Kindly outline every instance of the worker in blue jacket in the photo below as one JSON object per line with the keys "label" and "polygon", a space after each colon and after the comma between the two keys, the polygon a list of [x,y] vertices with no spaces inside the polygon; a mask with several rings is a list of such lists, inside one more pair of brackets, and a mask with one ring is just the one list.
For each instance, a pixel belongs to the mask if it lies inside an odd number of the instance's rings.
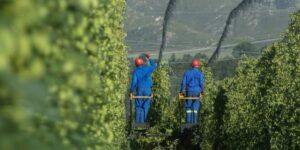
{"label": "worker in blue jacket", "polygon": [[[185,72],[185,73],[182,79],[180,94],[181,94],[185,93],[187,97],[200,97],[200,92],[203,97],[205,92],[204,87],[204,76],[202,72],[198,69],[200,65],[200,63],[197,59],[193,60],[191,66],[193,67],[192,68]],[[186,110],[186,123],[189,123],[196,124],[197,122],[199,107],[201,106],[201,102],[200,99],[198,100],[186,100],[186,106],[185,104]]]}
{"label": "worker in blue jacket", "polygon": [[[135,61],[136,68],[133,72],[131,86],[129,95],[130,95],[136,91],[136,96],[151,96],[152,78],[152,74],[156,68],[156,65],[153,59],[150,58],[150,54],[146,54],[146,57],[148,61],[149,59],[150,66],[143,66],[144,62],[142,58],[136,58]],[[135,100],[136,119],[136,123],[145,123],[149,109],[150,103],[150,98],[140,98]]]}

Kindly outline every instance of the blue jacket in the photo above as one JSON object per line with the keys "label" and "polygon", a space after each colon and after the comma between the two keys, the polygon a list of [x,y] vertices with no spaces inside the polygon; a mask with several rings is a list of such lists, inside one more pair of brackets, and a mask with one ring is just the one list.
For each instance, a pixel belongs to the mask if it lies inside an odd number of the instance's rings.
{"label": "blue jacket", "polygon": [[133,72],[131,85],[130,90],[130,92],[134,92],[136,88],[137,89],[150,89],[152,86],[152,78],[151,76],[155,69],[156,69],[156,65],[153,59],[149,59],[150,65],[151,66],[138,66]]}
{"label": "blue jacket", "polygon": [[185,91],[192,92],[204,92],[204,77],[203,73],[196,68],[189,69],[191,70],[186,71],[182,79],[181,88],[181,92],[184,93]]}

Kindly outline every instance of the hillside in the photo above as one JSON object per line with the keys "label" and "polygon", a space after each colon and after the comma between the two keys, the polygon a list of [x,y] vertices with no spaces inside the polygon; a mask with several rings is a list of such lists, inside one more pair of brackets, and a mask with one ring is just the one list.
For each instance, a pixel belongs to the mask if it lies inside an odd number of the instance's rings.
{"label": "hillside", "polygon": [[[169,27],[167,37],[168,41],[167,45],[167,49],[189,49],[213,46],[215,45],[222,32],[227,16],[232,8],[233,8],[242,0],[222,0],[218,1],[204,0],[186,0],[184,1],[179,1],[178,3]],[[236,20],[232,28],[230,35],[224,44],[238,43],[244,41],[253,41],[265,39],[278,38],[282,32],[286,29],[289,22],[289,14],[299,8],[300,1],[296,0],[290,3],[281,3],[275,0],[273,3],[266,3],[253,6],[251,10],[247,10],[240,16]],[[168,0],[128,0],[127,5],[125,25],[125,29],[127,33],[126,41],[128,46],[128,51],[147,50],[158,50],[161,39],[162,22],[163,16]]]}

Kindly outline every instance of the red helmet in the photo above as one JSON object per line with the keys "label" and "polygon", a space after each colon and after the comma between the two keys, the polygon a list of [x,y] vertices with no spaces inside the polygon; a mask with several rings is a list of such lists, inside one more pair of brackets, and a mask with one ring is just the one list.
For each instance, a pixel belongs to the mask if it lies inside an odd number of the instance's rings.
{"label": "red helmet", "polygon": [[135,59],[135,64],[136,66],[140,66],[144,64],[144,63],[143,59],[138,57],[138,58]]}
{"label": "red helmet", "polygon": [[200,62],[196,59],[194,59],[191,64],[192,67],[197,67],[197,69],[200,65]]}

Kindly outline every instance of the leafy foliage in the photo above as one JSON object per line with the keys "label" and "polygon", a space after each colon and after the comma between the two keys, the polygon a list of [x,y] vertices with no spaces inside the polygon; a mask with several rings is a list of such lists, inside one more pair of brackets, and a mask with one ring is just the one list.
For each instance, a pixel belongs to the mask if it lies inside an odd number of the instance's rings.
{"label": "leafy foliage", "polygon": [[299,65],[300,41],[299,37],[300,29],[300,11],[292,15],[292,20],[288,31],[281,42],[275,43],[271,46],[265,49],[262,56],[258,59],[252,58],[242,57],[237,69],[237,73],[233,78],[229,78],[217,82],[210,79],[210,73],[205,70],[206,80],[207,95],[204,100],[203,111],[201,115],[202,122],[199,130],[195,130],[194,134],[201,136],[201,139],[194,138],[194,141],[200,140],[202,149],[275,149],[290,149],[294,150],[299,149],[300,144],[299,141],[299,119],[299,84],[300,76]]}
{"label": "leafy foliage", "polygon": [[220,90],[223,96],[217,96],[215,100],[211,99],[216,103],[222,98],[224,102],[214,106],[214,112],[216,115],[218,107],[225,107],[221,116],[220,128],[215,128],[218,124],[218,118],[214,118],[215,123],[208,129],[212,133],[205,139],[214,139],[203,143],[204,148],[211,149],[242,149],[299,149],[299,130],[299,89],[300,77],[299,64],[299,52],[300,47],[299,43],[300,23],[300,11],[292,16],[292,21],[288,31],[284,36],[284,40],[274,44],[266,49],[263,54],[259,59],[245,58],[239,64],[237,71],[237,75],[233,78],[223,82]]}
{"label": "leafy foliage", "polygon": [[123,98],[128,83],[122,79],[127,79],[128,64],[126,58],[125,48],[123,44],[124,34],[123,29],[123,12],[125,1],[121,0],[78,0],[74,1],[58,0],[47,1],[41,0],[33,0],[23,1],[13,0],[2,3],[0,9],[0,48],[0,108],[0,142],[0,149],[118,149],[125,143]]}
{"label": "leafy foliage", "polygon": [[203,71],[205,76],[205,91],[206,93],[202,100],[202,104],[200,114],[200,127],[198,131],[195,131],[195,134],[200,134],[202,138],[202,146],[200,146],[204,149],[212,149],[212,144],[214,139],[217,135],[218,133],[216,127],[217,129],[216,123],[217,125],[217,117],[214,110],[216,103],[215,99],[216,99],[218,92],[218,86],[214,80],[213,80],[211,71],[207,68],[203,67]]}

